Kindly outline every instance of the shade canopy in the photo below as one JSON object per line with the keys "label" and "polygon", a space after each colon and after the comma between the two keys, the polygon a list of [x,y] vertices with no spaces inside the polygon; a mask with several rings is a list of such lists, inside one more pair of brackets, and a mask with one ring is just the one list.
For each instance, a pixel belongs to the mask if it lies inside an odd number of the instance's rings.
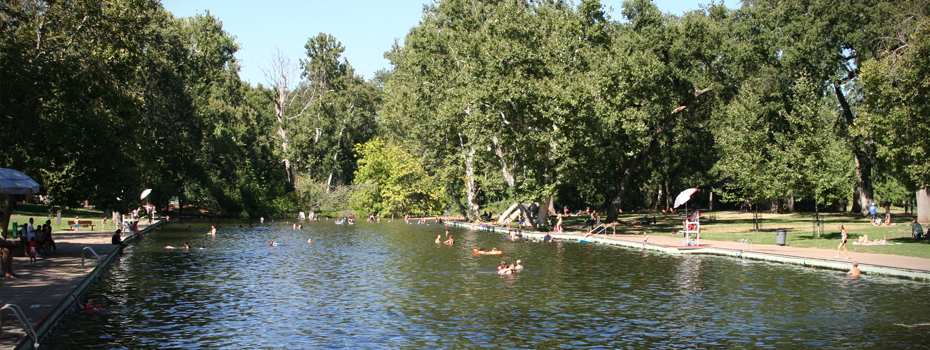
{"label": "shade canopy", "polygon": [[16,170],[4,168],[0,168],[0,190],[6,194],[21,194],[38,193],[40,190],[40,185],[28,176],[21,172]]}
{"label": "shade canopy", "polygon": [[140,198],[141,199],[143,199],[147,197],[152,191],[152,189],[146,189],[141,193]]}

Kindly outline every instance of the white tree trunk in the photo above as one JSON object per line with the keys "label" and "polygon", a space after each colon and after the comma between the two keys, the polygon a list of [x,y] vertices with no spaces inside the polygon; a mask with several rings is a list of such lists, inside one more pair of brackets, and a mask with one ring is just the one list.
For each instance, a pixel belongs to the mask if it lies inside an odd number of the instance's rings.
{"label": "white tree trunk", "polygon": [[930,194],[927,189],[922,189],[916,192],[917,201],[916,202],[917,206],[916,209],[918,222],[926,224],[926,223],[930,222]]}
{"label": "white tree trunk", "polygon": [[469,217],[477,221],[480,216],[479,213],[479,206],[477,200],[477,188],[475,180],[474,161],[474,156],[476,152],[474,148],[470,148],[466,156],[465,165],[466,169],[466,193]]}
{"label": "white tree trunk", "polygon": [[543,227],[548,226],[548,217],[549,207],[551,204],[552,198],[551,196],[546,198],[544,202],[540,203],[538,207],[537,218],[537,227]]}

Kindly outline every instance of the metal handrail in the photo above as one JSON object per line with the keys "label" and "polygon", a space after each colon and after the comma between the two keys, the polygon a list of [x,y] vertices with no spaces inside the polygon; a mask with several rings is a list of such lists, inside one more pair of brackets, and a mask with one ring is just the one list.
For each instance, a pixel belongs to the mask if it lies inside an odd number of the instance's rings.
{"label": "metal handrail", "polygon": [[753,243],[752,239],[748,238],[744,238],[742,239],[741,239],[737,248],[736,248],[738,252],[738,256],[741,257],[742,255],[743,249],[742,249],[744,245],[749,247],[749,251],[753,250]]}
{"label": "metal handrail", "polygon": [[17,305],[13,304],[6,304],[2,307],[0,307],[0,313],[1,315],[3,310],[11,310],[16,317],[22,325],[24,330],[29,337],[32,341],[33,345],[33,349],[37,349],[39,346],[37,336],[34,329],[21,309]]}
{"label": "metal handrail", "polygon": [[82,250],[82,268],[86,267],[85,266],[85,256],[84,252],[87,250],[90,250],[93,255],[100,261],[101,259],[97,253],[90,247],[84,247]]}

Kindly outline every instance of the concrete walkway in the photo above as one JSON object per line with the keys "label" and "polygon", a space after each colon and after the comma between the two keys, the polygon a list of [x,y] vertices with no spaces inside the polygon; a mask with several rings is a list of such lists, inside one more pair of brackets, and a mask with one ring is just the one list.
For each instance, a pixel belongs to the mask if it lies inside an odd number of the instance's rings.
{"label": "concrete walkway", "polygon": [[[31,263],[29,257],[13,257],[13,272],[20,276],[16,279],[3,279],[0,283],[0,304],[14,304],[20,308],[40,340],[61,315],[68,311],[74,305],[72,294],[78,296],[97,279],[109,263],[120,256],[118,246],[110,244],[114,229],[94,231],[62,231],[52,233],[59,252],[37,258],[36,263]],[[3,310],[0,326],[0,349],[30,348],[31,342],[22,325],[11,310]],[[164,221],[157,221],[150,225],[138,225],[143,234],[159,226]],[[88,249],[84,254],[85,260],[82,268],[82,252],[88,246],[99,255],[100,261]],[[131,242],[135,237],[123,233],[124,241]]]}
{"label": "concrete walkway", "polygon": [[[835,249],[805,248],[785,246],[756,244],[740,247],[738,242],[701,240],[699,246],[683,246],[684,237],[650,236],[645,249],[673,254],[708,254],[792,264],[845,271],[850,270],[853,261],[857,262],[863,274],[883,275],[930,282],[930,259],[886,254],[864,253],[850,253],[848,260],[843,252],[837,260]],[[611,244],[636,249],[642,249],[642,235],[624,234],[597,234],[593,239],[596,243]],[[580,232],[551,235],[554,239],[579,241],[584,235]],[[490,226],[475,226],[474,229],[508,234],[509,230]],[[546,234],[523,230],[524,237],[541,238]],[[452,225],[465,228],[473,228],[472,224],[453,222]]]}

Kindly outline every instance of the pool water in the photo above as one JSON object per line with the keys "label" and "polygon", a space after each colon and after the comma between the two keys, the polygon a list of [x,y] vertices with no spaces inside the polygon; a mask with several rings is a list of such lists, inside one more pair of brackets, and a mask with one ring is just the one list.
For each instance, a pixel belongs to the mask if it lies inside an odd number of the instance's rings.
{"label": "pool water", "polygon": [[[896,324],[930,323],[929,284],[867,275],[853,280],[840,272],[706,256],[679,256],[601,245],[561,242],[549,244],[505,241],[500,234],[450,228],[457,242],[452,246],[434,244],[435,237],[445,232],[442,225],[408,225],[400,222],[338,226],[331,221],[306,222],[303,230],[292,230],[290,223],[265,223],[249,229],[246,221],[224,221],[215,238],[208,235],[210,222],[189,221],[174,222],[134,243],[84,297],[107,302],[105,312],[71,312],[41,343],[44,349],[238,348],[257,349],[345,348],[372,349],[547,348],[918,348],[930,346],[930,327],[907,328]],[[496,265],[521,259],[526,268],[512,276],[498,276]],[[503,249],[503,256],[473,256],[472,248]],[[184,242],[207,249],[165,249],[165,245],[183,246]],[[270,240],[281,244],[270,248]]]}

